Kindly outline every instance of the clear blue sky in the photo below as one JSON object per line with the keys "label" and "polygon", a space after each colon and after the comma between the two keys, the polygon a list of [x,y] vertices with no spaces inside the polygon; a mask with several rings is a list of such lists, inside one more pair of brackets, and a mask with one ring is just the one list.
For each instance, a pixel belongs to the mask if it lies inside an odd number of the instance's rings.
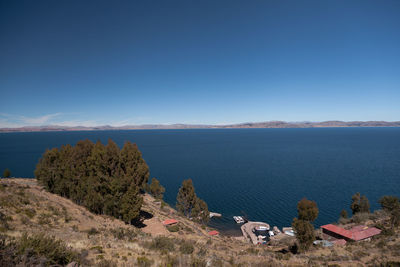
{"label": "clear blue sky", "polygon": [[289,1],[282,0],[243,1],[172,1],[22,1],[0,1],[0,127],[58,124],[63,125],[113,125],[159,123],[198,123],[213,124],[278,120],[293,121],[354,120],[400,120],[400,0]]}

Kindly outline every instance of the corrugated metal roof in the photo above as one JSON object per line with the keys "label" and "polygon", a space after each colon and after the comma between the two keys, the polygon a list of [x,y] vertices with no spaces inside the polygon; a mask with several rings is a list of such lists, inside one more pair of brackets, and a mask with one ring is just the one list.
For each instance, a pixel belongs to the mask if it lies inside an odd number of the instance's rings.
{"label": "corrugated metal roof", "polygon": [[349,231],[345,229],[332,224],[329,224],[321,226],[322,229],[325,229],[332,232],[345,237],[351,239],[352,239],[352,233]]}
{"label": "corrugated metal roof", "polygon": [[214,235],[219,235],[219,232],[214,230],[209,232],[208,233],[208,234],[213,236]]}
{"label": "corrugated metal roof", "polygon": [[178,221],[174,219],[168,219],[164,221],[163,220],[163,225],[169,225],[173,224],[178,223]]}
{"label": "corrugated metal roof", "polygon": [[370,227],[366,229],[365,228],[361,230],[353,232],[353,237],[352,239],[356,241],[362,240],[377,235],[381,233],[381,230],[374,227]]}
{"label": "corrugated metal roof", "polygon": [[356,226],[348,230],[345,229],[332,224],[327,224],[329,225],[324,225],[320,228],[325,229],[334,233],[355,241],[363,240],[364,239],[377,235],[381,233],[381,230],[378,229],[374,227],[368,227],[364,225],[362,225]]}

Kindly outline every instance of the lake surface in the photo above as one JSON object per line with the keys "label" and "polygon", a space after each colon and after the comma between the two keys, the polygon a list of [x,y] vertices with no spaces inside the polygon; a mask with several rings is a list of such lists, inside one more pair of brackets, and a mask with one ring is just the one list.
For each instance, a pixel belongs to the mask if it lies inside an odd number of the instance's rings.
{"label": "lake surface", "polygon": [[63,132],[0,133],[0,171],[9,168],[15,177],[32,177],[35,166],[42,154],[47,148],[58,147],[64,144],[74,144],[81,139],[100,140],[105,144],[110,137],[121,147],[126,140],[136,142],[151,170],[151,177],[157,177],[166,188],[165,201],[174,206],[177,192],[182,180],[192,177],[198,196],[207,202],[211,211],[222,213],[224,218],[214,219],[209,223],[223,232],[238,233],[239,228],[231,217],[235,215],[247,215],[250,220],[263,221],[280,227],[289,225],[297,214],[296,205],[301,198],[306,197],[317,202],[320,212],[315,226],[337,221],[340,212],[344,207],[350,212],[349,208],[352,194],[359,192],[367,196],[373,210],[379,207],[377,200],[384,195],[400,195],[400,128],[316,128],[314,129],[210,129],[188,130],[139,130],[117,131]]}

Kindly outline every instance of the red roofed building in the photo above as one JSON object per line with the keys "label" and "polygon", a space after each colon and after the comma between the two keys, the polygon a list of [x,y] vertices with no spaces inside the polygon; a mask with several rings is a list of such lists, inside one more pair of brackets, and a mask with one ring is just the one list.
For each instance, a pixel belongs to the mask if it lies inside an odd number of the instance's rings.
{"label": "red roofed building", "polygon": [[168,219],[162,222],[164,226],[171,225],[178,223],[178,221],[174,219]]}
{"label": "red roofed building", "polygon": [[332,224],[327,224],[329,225],[325,225],[321,226],[322,230],[323,233],[328,235],[337,239],[343,239],[347,241],[351,240],[352,241],[358,241],[370,238],[371,237],[377,235],[381,233],[381,230],[378,229],[374,227],[370,227],[362,225],[358,226],[356,226],[348,230],[347,230],[343,228]]}
{"label": "red roofed building", "polygon": [[212,236],[219,235],[219,232],[214,230],[207,233]]}

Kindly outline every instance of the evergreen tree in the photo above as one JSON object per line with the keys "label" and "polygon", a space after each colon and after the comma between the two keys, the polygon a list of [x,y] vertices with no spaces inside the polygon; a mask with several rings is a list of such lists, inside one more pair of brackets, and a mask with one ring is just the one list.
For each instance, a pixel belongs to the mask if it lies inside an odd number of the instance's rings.
{"label": "evergreen tree", "polygon": [[298,218],[301,220],[309,221],[311,222],[315,220],[318,216],[319,211],[317,205],[315,201],[312,201],[305,198],[304,198],[299,202],[298,203],[297,207],[298,213]]}
{"label": "evergreen tree", "polygon": [[106,167],[107,165],[107,173],[108,177],[114,177],[119,175],[119,166],[120,150],[116,143],[109,139],[107,144],[105,147],[106,151],[105,160],[107,162]]}
{"label": "evergreen tree", "polygon": [[352,202],[350,207],[352,211],[352,213],[353,215],[361,211],[360,202],[361,196],[360,198],[360,193],[357,193],[352,196]]}
{"label": "evergreen tree", "polygon": [[165,188],[161,185],[158,179],[154,178],[153,177],[150,185],[149,188],[150,195],[151,193],[156,199],[160,199],[160,201],[163,197],[164,191],[165,193]]}
{"label": "evergreen tree", "polygon": [[128,190],[123,196],[121,200],[120,207],[121,207],[120,214],[122,215],[122,219],[127,223],[132,223],[132,221],[138,217],[140,213],[140,209],[142,205],[143,201],[142,197],[139,193],[139,188],[134,184],[132,184],[129,188]]}
{"label": "evergreen tree", "polygon": [[311,201],[305,198],[304,198],[297,204],[298,214],[298,218],[294,218],[292,225],[296,233],[296,237],[299,243],[299,248],[303,251],[308,250],[312,243],[315,239],[314,228],[311,222],[317,218],[319,211],[317,205],[315,201]]}
{"label": "evergreen tree", "polygon": [[369,201],[365,195],[363,195],[362,197],[361,195],[360,202],[360,212],[369,213],[370,213],[370,206]]}
{"label": "evergreen tree", "polygon": [[177,205],[176,203],[177,210],[189,218],[191,217],[191,212],[195,204],[197,196],[196,196],[194,187],[191,179],[187,179],[182,182],[182,186],[180,188],[178,192],[177,199]]}
{"label": "evergreen tree", "polygon": [[55,148],[46,151],[43,156],[39,161],[36,167],[35,171],[35,175],[45,188],[54,194],[55,186],[59,176],[59,172],[60,168],[57,166],[59,163],[59,152],[57,148]]}
{"label": "evergreen tree", "polygon": [[6,168],[3,173],[3,177],[5,178],[9,178],[11,175],[11,171],[7,168]]}
{"label": "evergreen tree", "polygon": [[394,196],[383,196],[379,201],[380,204],[383,210],[384,210],[390,214],[390,219],[391,227],[392,229],[400,225],[400,202],[398,197]]}
{"label": "evergreen tree", "polygon": [[210,218],[209,213],[208,206],[205,201],[197,197],[193,208],[192,211],[192,217],[195,221],[203,224],[207,224]]}
{"label": "evergreen tree", "polygon": [[127,177],[132,178],[137,186],[142,190],[143,190],[148,180],[149,176],[149,171],[148,167],[146,163],[143,159],[140,152],[135,144],[129,143],[131,142],[126,142],[120,152],[120,166],[121,174]]}
{"label": "evergreen tree", "polygon": [[294,219],[292,225],[296,233],[296,237],[299,243],[299,247],[301,251],[305,251],[309,249],[315,239],[314,228],[312,224],[308,221],[295,218]]}

